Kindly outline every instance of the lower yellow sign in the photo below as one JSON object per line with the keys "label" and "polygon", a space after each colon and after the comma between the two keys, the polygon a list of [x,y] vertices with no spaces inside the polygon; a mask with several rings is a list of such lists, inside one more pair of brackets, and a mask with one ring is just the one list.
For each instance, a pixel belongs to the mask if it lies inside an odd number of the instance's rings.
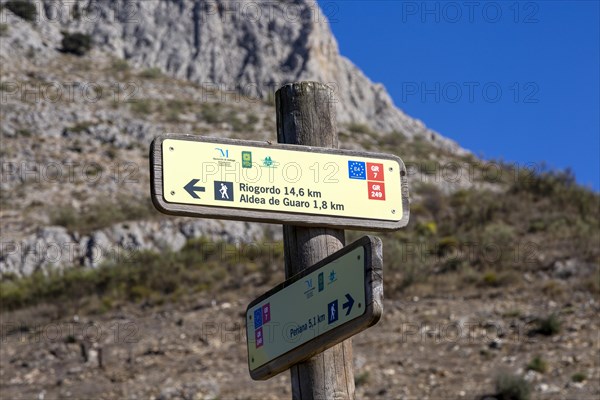
{"label": "lower yellow sign", "polygon": [[285,145],[276,145],[260,142],[169,135],[157,138],[153,144],[153,190],[157,207],[167,213],[220,218],[228,218],[325,226],[373,228],[385,230],[398,229],[408,222],[408,198],[405,168],[399,157],[393,155]]}
{"label": "lower yellow sign", "polygon": [[251,303],[246,310],[248,359],[251,376],[255,379],[265,379],[312,355],[333,345],[377,322],[381,312],[382,287],[381,282],[381,241],[374,237],[365,237],[334,254],[316,265],[291,278]]}

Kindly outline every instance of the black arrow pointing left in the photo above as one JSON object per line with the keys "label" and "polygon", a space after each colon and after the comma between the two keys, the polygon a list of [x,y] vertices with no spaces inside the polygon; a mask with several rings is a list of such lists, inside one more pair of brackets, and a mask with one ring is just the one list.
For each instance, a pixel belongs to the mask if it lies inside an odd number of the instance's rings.
{"label": "black arrow pointing left", "polygon": [[351,295],[347,293],[345,296],[347,300],[342,306],[343,310],[347,308],[346,315],[345,313],[346,317],[350,313],[354,303],[354,300]]}
{"label": "black arrow pointing left", "polygon": [[199,181],[199,179],[192,179],[189,183],[184,186],[184,188],[193,198],[200,199],[200,196],[197,195],[196,192],[205,192],[205,187],[199,186],[195,186]]}

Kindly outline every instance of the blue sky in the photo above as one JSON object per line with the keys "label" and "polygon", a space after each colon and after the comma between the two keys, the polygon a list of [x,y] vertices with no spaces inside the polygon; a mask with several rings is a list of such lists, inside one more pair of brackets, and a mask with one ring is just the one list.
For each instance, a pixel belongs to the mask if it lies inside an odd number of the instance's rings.
{"label": "blue sky", "polygon": [[333,1],[319,0],[339,44],[340,52],[354,62],[372,81],[384,83],[398,107],[440,133],[455,140],[464,147],[487,159],[498,159],[523,165],[545,161],[550,167],[563,169],[571,166],[579,183],[600,190],[600,61],[600,10],[598,1],[485,2],[387,1]]}

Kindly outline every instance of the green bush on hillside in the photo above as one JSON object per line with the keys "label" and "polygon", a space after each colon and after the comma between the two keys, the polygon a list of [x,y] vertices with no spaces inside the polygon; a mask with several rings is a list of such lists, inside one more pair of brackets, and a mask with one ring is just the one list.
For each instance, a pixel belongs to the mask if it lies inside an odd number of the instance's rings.
{"label": "green bush on hillside", "polygon": [[537,327],[534,333],[538,333],[542,335],[551,336],[559,333],[561,329],[561,322],[556,314],[552,314],[546,317],[540,318],[537,321]]}
{"label": "green bush on hillside", "polygon": [[65,307],[74,306],[93,297],[103,299],[103,304],[108,307],[126,301],[148,301],[160,303],[166,300],[176,301],[181,295],[216,289],[242,280],[253,272],[260,272],[265,278],[272,275],[271,266],[283,264],[283,248],[267,241],[262,247],[256,243],[246,248],[222,242],[212,242],[201,238],[188,241],[180,251],[165,251],[158,253],[150,251],[125,251],[114,255],[106,263],[95,269],[78,267],[67,268],[62,271],[55,270],[50,272],[38,271],[27,277],[19,278],[1,276],[0,285],[0,309],[9,310],[42,303],[57,304]]}
{"label": "green bush on hillside", "polygon": [[143,71],[139,74],[140,77],[146,79],[157,79],[163,76],[163,74],[160,68],[150,68]]}
{"label": "green bush on hillside", "polygon": [[62,48],[61,51],[79,56],[85,55],[92,47],[92,39],[90,35],[85,34],[77,32],[75,33],[62,32],[63,36],[61,43]]}
{"label": "green bush on hillside", "polygon": [[119,196],[116,200],[100,199],[83,207],[83,209],[76,209],[69,205],[63,205],[57,206],[50,211],[50,224],[66,227],[70,232],[76,232],[82,234],[86,234],[98,229],[105,228],[117,223],[122,222],[152,218],[158,215],[149,198],[142,199],[132,198],[125,196]]}
{"label": "green bush on hillside", "polygon": [[37,16],[37,9],[35,4],[29,1],[21,0],[12,0],[7,2],[3,5],[13,13],[24,20],[32,22],[36,20]]}
{"label": "green bush on hillside", "polygon": [[535,356],[532,360],[527,366],[527,370],[532,370],[539,373],[543,373],[547,372],[548,368],[548,364],[544,359],[539,356]]}
{"label": "green bush on hillside", "polygon": [[506,373],[501,373],[496,379],[496,392],[495,397],[499,400],[529,400],[530,398],[531,388],[528,382],[522,377]]}

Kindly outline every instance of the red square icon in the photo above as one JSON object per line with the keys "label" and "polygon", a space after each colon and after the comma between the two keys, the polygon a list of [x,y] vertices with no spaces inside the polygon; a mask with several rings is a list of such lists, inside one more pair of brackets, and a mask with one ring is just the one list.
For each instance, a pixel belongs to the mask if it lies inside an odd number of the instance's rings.
{"label": "red square icon", "polygon": [[382,182],[368,182],[368,198],[372,200],[385,200],[385,184]]}
{"label": "red square icon", "polygon": [[383,164],[379,163],[367,163],[367,180],[374,181],[384,181],[384,171]]}

